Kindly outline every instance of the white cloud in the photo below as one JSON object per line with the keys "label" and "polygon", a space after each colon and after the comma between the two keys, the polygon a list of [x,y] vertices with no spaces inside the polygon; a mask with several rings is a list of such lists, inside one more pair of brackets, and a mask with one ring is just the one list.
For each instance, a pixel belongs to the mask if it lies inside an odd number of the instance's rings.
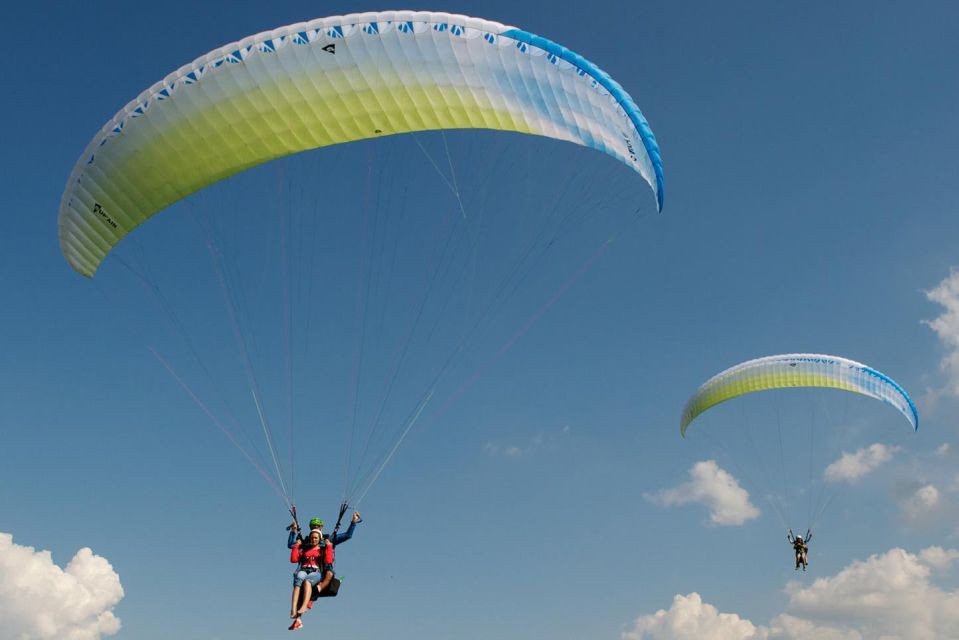
{"label": "white cloud", "polygon": [[12,534],[0,533],[0,640],[97,640],[103,636],[116,634],[120,627],[120,621],[112,611],[124,594],[118,575],[106,559],[96,555],[88,548],[80,549],[64,569],[54,563],[49,551],[38,551],[31,547],[14,544]]}
{"label": "white cloud", "polygon": [[886,446],[880,443],[874,443],[868,447],[860,449],[853,453],[843,452],[839,459],[827,466],[824,475],[826,479],[832,482],[855,482],[874,470],[881,464],[890,460],[894,454],[901,449],[897,446]]}
{"label": "white cloud", "polygon": [[941,496],[939,491],[933,484],[926,484],[918,489],[901,503],[902,512],[908,520],[915,522],[926,518],[935,513],[941,502]]}
{"label": "white cloud", "polygon": [[936,453],[941,457],[947,456],[950,452],[951,447],[949,443],[943,443],[936,449]]}
{"label": "white cloud", "polygon": [[713,459],[695,463],[689,472],[691,478],[689,482],[670,489],[661,490],[655,494],[645,494],[646,499],[662,506],[674,506],[694,502],[706,505],[710,510],[710,521],[716,525],[740,525],[759,516],[760,510],[749,502],[749,493],[741,487],[733,476],[719,467]]}
{"label": "white cloud", "polygon": [[695,638],[715,638],[726,640],[932,640],[944,638],[959,638],[959,591],[944,590],[931,581],[932,570],[946,570],[959,559],[959,551],[930,547],[914,555],[897,548],[863,561],[855,561],[834,576],[817,579],[808,587],[792,581],[786,587],[788,602],[787,611],[773,618],[769,625],[758,625],[734,613],[719,613],[715,607],[704,602],[697,593],[676,596],[670,609],[639,617],[631,629],[622,635],[623,640],[685,640]]}
{"label": "white cloud", "polygon": [[788,614],[814,623],[858,631],[864,639],[895,638],[918,640],[959,637],[959,592],[942,590],[930,582],[931,568],[946,568],[955,558],[956,551],[947,551],[934,547],[915,555],[897,548],[880,555],[874,555],[864,561],[855,561],[831,578],[821,578],[805,589],[793,582],[786,588],[789,597]]}
{"label": "white cloud", "polygon": [[861,634],[854,630],[848,630],[822,625],[786,614],[782,614],[773,619],[769,626],[759,626],[735,613],[722,613],[714,606],[703,602],[700,594],[693,592],[686,596],[676,595],[669,610],[660,610],[653,614],[641,616],[635,620],[631,629],[620,635],[622,640],[842,640],[863,640]]}
{"label": "white cloud", "polygon": [[959,270],[952,269],[949,275],[932,290],[925,292],[928,299],[942,306],[945,310],[933,320],[924,322],[937,334],[947,351],[940,363],[941,368],[949,378],[947,391],[953,395],[959,395]]}
{"label": "white cloud", "polygon": [[946,550],[938,546],[934,546],[922,550],[919,554],[919,560],[928,567],[941,571],[949,569],[953,563],[959,560],[959,551],[951,549]]}
{"label": "white cloud", "polygon": [[622,634],[622,640],[700,640],[704,639],[719,640],[746,640],[758,637],[756,627],[748,620],[741,618],[737,614],[720,613],[716,607],[703,602],[699,594],[694,592],[687,596],[676,595],[669,610],[660,610],[653,614],[639,617],[635,622],[632,629]]}

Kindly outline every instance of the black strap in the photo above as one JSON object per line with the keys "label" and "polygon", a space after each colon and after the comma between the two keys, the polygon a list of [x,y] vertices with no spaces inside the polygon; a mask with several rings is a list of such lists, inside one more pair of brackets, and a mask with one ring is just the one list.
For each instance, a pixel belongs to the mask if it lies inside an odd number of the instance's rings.
{"label": "black strap", "polygon": [[[293,519],[294,523],[286,527],[286,530],[289,531],[295,527],[298,532],[301,531],[297,516],[296,505],[290,505],[289,512]],[[298,534],[298,539],[302,541],[303,539],[301,534]]]}
{"label": "black strap", "polygon": [[331,543],[334,543],[335,547],[335,537],[341,526],[344,515],[349,507],[349,502],[342,502],[340,506],[337,520],[331,536]]}

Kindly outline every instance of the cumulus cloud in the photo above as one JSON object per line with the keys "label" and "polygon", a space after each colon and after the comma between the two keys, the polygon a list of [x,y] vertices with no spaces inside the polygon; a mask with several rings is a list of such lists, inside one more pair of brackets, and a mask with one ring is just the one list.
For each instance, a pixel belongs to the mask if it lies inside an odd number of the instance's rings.
{"label": "cumulus cloud", "polygon": [[693,502],[703,504],[710,509],[710,521],[716,525],[740,525],[759,516],[760,512],[749,500],[749,493],[741,487],[735,477],[719,467],[713,459],[696,463],[689,471],[690,481],[676,487],[645,495],[647,499],[662,506],[675,506]]}
{"label": "cumulus cloud", "polygon": [[638,617],[631,629],[622,634],[623,640],[690,640],[694,638],[716,638],[727,640],[930,640],[959,637],[959,591],[944,590],[931,581],[932,570],[944,571],[959,559],[959,551],[930,547],[914,555],[898,548],[854,562],[833,576],[818,579],[809,587],[791,581],[786,587],[788,601],[787,610],[773,618],[768,625],[759,625],[734,613],[719,613],[716,607],[703,602],[699,594],[677,595],[670,609]]}
{"label": "cumulus cloud", "polygon": [[735,614],[720,613],[717,608],[704,602],[698,593],[694,592],[686,596],[676,595],[669,610],[660,610],[653,614],[639,617],[635,622],[632,629],[621,634],[622,640],[699,640],[707,638],[714,640],[743,640],[756,637],[757,629],[750,621],[742,618]]}
{"label": "cumulus cloud", "polygon": [[631,628],[620,635],[622,640],[851,640],[863,640],[862,635],[856,631],[822,625],[786,614],[779,615],[767,626],[758,625],[734,613],[722,613],[714,606],[704,602],[698,593],[694,592],[685,596],[676,594],[670,609],[638,617]]}
{"label": "cumulus cloud", "polygon": [[856,561],[831,578],[817,579],[810,587],[802,588],[793,582],[787,589],[789,600],[788,611],[791,615],[819,624],[828,624],[859,632],[864,639],[881,638],[897,638],[921,640],[952,637],[959,637],[959,592],[942,590],[930,581],[931,569],[946,569],[955,559],[956,551],[932,547],[914,555],[897,548],[880,555],[874,555],[864,561]]}
{"label": "cumulus cloud", "polygon": [[901,449],[897,446],[886,446],[880,443],[874,443],[868,447],[860,449],[853,453],[843,452],[839,459],[827,466],[824,473],[825,478],[832,482],[855,482],[874,470],[880,465],[890,460],[894,454]]}
{"label": "cumulus cloud", "polygon": [[946,457],[950,453],[951,447],[949,443],[943,443],[937,447],[936,452],[938,456],[942,457]]}
{"label": "cumulus cloud", "polygon": [[953,395],[959,395],[959,270],[952,269],[949,275],[933,289],[925,292],[928,299],[942,306],[944,310],[937,318],[924,322],[935,332],[947,351],[940,363],[941,368],[949,378],[947,391]]}
{"label": "cumulus cloud", "polygon": [[118,575],[107,560],[94,554],[89,548],[80,549],[63,569],[53,562],[50,551],[38,551],[31,547],[14,544],[12,534],[0,533],[0,640],[97,640],[102,637],[115,634],[120,628],[120,621],[112,611],[124,594]]}
{"label": "cumulus cloud", "polygon": [[933,569],[944,571],[950,568],[953,563],[959,560],[959,551],[950,549],[948,550],[938,546],[934,546],[922,550],[919,554],[919,560],[925,565]]}
{"label": "cumulus cloud", "polygon": [[933,484],[926,484],[918,489],[901,502],[902,514],[910,521],[916,522],[927,518],[936,512],[941,503],[941,496],[939,491]]}

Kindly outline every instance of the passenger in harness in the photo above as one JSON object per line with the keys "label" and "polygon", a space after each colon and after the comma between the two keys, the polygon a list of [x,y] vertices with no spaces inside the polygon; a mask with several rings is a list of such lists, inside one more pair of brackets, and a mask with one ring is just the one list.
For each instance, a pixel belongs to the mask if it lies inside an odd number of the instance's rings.
{"label": "passenger in harness", "polygon": [[[298,564],[294,577],[294,584],[291,603],[291,617],[293,621],[289,630],[298,629],[302,627],[301,617],[308,607],[314,586],[318,584],[322,579],[327,561],[332,561],[332,555],[328,558],[323,554],[327,551],[322,544],[323,540],[321,530],[317,528],[312,530],[305,540],[298,539],[294,541],[291,549],[290,562]],[[291,539],[296,536],[296,532],[291,530]]]}

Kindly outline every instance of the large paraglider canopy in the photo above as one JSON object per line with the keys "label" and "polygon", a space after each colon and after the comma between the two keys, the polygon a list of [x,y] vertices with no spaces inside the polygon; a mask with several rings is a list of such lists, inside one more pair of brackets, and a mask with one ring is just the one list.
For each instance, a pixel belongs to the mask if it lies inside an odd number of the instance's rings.
{"label": "large paraglider canopy", "polygon": [[[361,500],[423,412],[450,406],[612,242],[612,235],[575,221],[598,218],[620,178],[632,191],[651,186],[657,211],[664,205],[663,171],[658,145],[644,116],[624,88],[587,59],[554,42],[521,29],[477,18],[433,12],[390,11],[323,18],[260,33],[211,51],[157,82],[116,113],[89,142],[67,181],[59,210],[59,242],[67,262],[122,307],[124,326],[140,326],[164,317],[180,342],[150,349],[165,369],[291,508],[295,423],[328,453],[341,443],[344,454],[344,504]],[[563,232],[601,247],[559,286],[545,286],[531,275]],[[541,308],[514,322],[511,336],[464,365],[482,335],[524,283],[541,294]],[[606,164],[600,169],[548,151],[537,156],[484,149],[472,154],[473,137],[549,145],[552,141],[492,132],[522,133],[573,144]],[[126,274],[147,298],[134,303],[108,286]],[[189,292],[201,285],[207,252],[219,292]],[[633,222],[637,195],[611,206]],[[183,213],[192,227],[171,232],[165,223]],[[289,458],[281,454],[282,425],[288,426]],[[192,252],[190,231],[198,230],[204,247]],[[273,159],[278,179],[272,185],[264,165]],[[497,177],[522,190],[513,198]],[[622,163],[607,162],[585,150],[597,150]],[[212,331],[218,311],[227,322]],[[215,205],[232,188],[229,205]],[[230,389],[230,377],[246,378]],[[336,145],[336,151],[306,152]]]}
{"label": "large paraglider canopy", "polygon": [[653,188],[659,209],[663,202],[663,173],[658,147],[645,118],[622,87],[588,60],[549,40],[496,22],[450,14],[407,11],[357,14],[320,19],[258,34],[210,52],[153,85],[116,114],[89,143],[70,176],[61,202],[59,222],[61,248],[68,262],[79,272],[90,277],[114,245],[141,223],[170,204],[220,180],[274,158],[329,145],[394,134],[437,129],[486,128],[541,135],[601,150],[636,169]]}

